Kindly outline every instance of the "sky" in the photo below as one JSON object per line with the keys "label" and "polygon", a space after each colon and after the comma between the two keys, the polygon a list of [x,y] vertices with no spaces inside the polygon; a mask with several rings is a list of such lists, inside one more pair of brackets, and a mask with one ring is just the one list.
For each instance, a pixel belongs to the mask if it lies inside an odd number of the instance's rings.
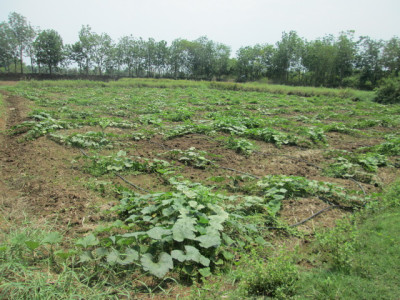
{"label": "sky", "polygon": [[24,16],[32,25],[41,29],[54,29],[61,35],[65,43],[73,43],[77,41],[79,31],[83,25],[89,25],[95,33],[107,33],[116,41],[123,36],[131,35],[145,39],[153,38],[157,41],[164,40],[169,43],[178,38],[193,40],[205,35],[213,41],[225,44],[231,47],[233,54],[242,46],[252,46],[258,43],[262,44],[266,43],[273,44],[280,40],[283,31],[295,30],[299,36],[311,41],[329,34],[338,35],[341,31],[354,30],[357,37],[367,35],[375,39],[387,40],[394,36],[400,36],[400,0],[227,0],[66,0],[0,0],[0,21],[7,21],[10,12],[16,12]]}

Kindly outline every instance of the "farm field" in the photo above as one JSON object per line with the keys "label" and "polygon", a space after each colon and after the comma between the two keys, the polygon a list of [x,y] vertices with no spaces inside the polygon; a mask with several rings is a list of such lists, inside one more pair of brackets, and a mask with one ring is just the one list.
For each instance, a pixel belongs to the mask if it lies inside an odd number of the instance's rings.
{"label": "farm field", "polygon": [[[1,190],[2,214],[10,217],[1,220],[0,229],[5,232],[14,224],[23,224],[29,215],[38,224],[51,224],[54,239],[44,244],[72,250],[59,251],[54,260],[67,261],[78,255],[77,261],[88,268],[109,268],[120,274],[128,274],[136,293],[159,292],[176,288],[177,284],[210,280],[218,281],[223,273],[239,267],[243,259],[267,259],[283,248],[297,251],[312,240],[315,233],[335,226],[337,220],[348,217],[376,200],[375,196],[398,179],[400,174],[400,107],[377,104],[364,97],[357,97],[346,91],[286,89],[279,92],[246,85],[196,83],[188,81],[123,80],[109,83],[79,81],[41,82],[25,82],[0,88],[2,100],[1,117]],[[24,241],[31,252],[39,251],[43,245],[27,237]],[[192,293],[191,287],[183,285],[171,295]],[[311,259],[297,263],[302,267],[312,268],[315,262]],[[229,293],[241,280],[237,277],[224,292]],[[291,272],[285,261],[277,261],[277,266]]]}

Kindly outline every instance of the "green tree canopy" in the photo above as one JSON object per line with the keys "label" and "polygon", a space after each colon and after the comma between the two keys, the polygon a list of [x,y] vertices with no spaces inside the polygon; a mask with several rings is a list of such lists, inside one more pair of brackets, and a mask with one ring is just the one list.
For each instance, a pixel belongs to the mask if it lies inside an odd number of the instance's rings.
{"label": "green tree canopy", "polygon": [[63,46],[63,42],[61,36],[54,30],[45,30],[41,31],[34,42],[34,47],[35,51],[36,59],[39,64],[43,64],[47,66],[49,70],[50,74],[52,74],[52,70],[57,67],[60,62],[63,61],[64,57]]}

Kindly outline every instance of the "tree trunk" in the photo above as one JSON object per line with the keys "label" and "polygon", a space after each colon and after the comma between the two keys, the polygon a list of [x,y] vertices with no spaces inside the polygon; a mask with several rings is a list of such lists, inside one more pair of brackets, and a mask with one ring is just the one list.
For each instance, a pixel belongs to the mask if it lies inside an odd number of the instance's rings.
{"label": "tree trunk", "polygon": [[20,62],[21,70],[21,74],[23,74],[23,51],[21,47],[20,54]]}
{"label": "tree trunk", "polygon": [[34,73],[33,63],[33,59],[31,54],[30,58],[31,64],[31,73]]}

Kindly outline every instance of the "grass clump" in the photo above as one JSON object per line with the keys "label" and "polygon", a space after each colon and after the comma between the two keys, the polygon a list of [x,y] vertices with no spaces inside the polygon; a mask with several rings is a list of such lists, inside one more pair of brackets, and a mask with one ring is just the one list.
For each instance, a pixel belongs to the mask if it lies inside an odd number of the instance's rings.
{"label": "grass clump", "polygon": [[271,297],[281,299],[285,299],[295,294],[295,285],[299,277],[297,266],[294,264],[289,256],[281,254],[281,255],[269,257],[267,261],[261,260],[257,258],[246,257],[246,261],[245,265],[246,271],[240,273],[239,279],[241,280],[239,284],[238,294],[244,297]]}

